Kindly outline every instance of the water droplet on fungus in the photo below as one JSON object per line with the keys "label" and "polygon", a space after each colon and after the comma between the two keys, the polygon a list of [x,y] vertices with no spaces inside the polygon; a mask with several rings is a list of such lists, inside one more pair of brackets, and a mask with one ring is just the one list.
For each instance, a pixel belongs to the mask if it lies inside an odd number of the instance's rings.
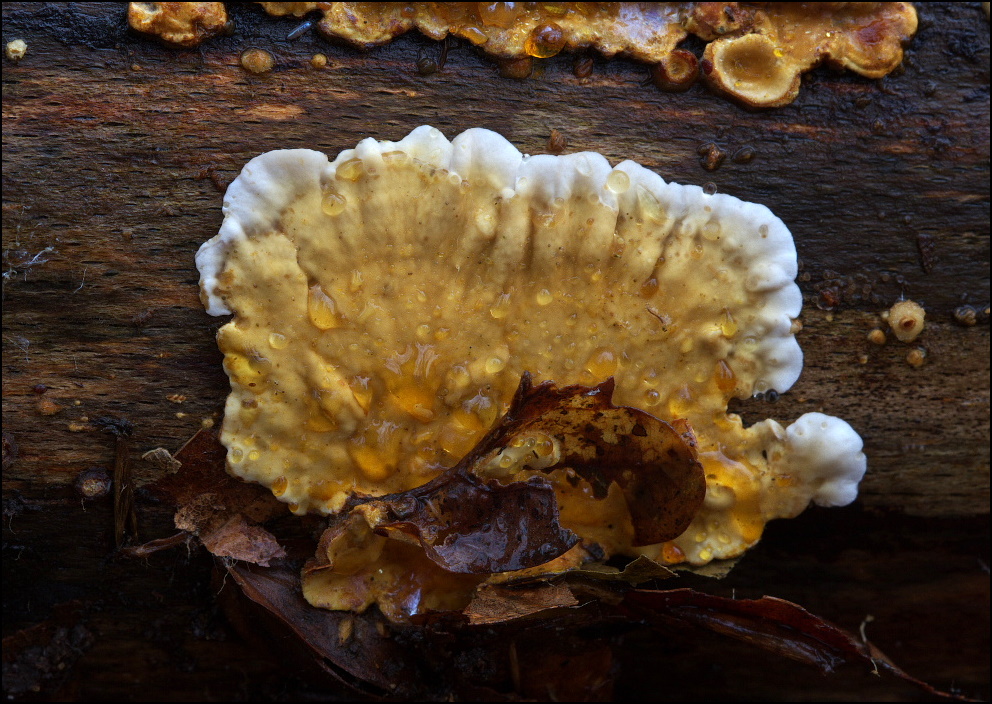
{"label": "water droplet on fungus", "polygon": [[332,329],[340,326],[341,322],[337,313],[337,307],[334,301],[317,283],[309,288],[307,305],[308,315],[313,325],[322,330]]}
{"label": "water droplet on fungus", "polygon": [[537,58],[548,58],[556,55],[564,48],[565,38],[560,26],[554,23],[547,23],[536,27],[525,42],[524,49],[531,56]]}
{"label": "water droplet on fungus", "polygon": [[321,201],[321,208],[324,213],[332,217],[338,215],[344,211],[346,204],[346,199],[333,189],[328,188],[324,190]]}
{"label": "water droplet on fungus", "polygon": [[615,169],[607,176],[606,183],[606,187],[611,191],[617,194],[625,193],[630,188],[630,178],[625,172]]}

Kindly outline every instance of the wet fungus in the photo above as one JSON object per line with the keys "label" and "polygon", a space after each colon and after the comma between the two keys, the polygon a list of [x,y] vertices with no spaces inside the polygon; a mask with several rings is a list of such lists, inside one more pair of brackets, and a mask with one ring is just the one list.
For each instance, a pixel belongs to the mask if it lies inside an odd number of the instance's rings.
{"label": "wet fungus", "polygon": [[[319,12],[320,19],[309,20],[323,36],[364,48],[381,45],[415,28],[434,40],[459,37],[498,61],[502,76],[520,79],[530,75],[534,59],[550,58],[564,51],[596,50],[605,57],[621,56],[652,64],[652,80],[662,90],[681,91],[692,86],[700,72],[712,88],[754,108],[778,107],[792,102],[798,94],[801,74],[824,62],[874,79],[888,74],[902,62],[902,46],[916,32],[917,16],[910,2],[856,3],[441,3],[261,2],[269,15],[298,17]],[[188,47],[228,27],[222,3],[130,3],[129,18],[134,29],[157,36],[170,45]],[[708,43],[701,58],[678,45],[691,34]],[[587,56],[574,68],[576,76],[587,77],[593,65]],[[419,66],[421,74],[433,73]]]}
{"label": "wet fungus", "polygon": [[229,28],[227,14],[223,2],[130,2],[128,9],[128,24],[135,30],[155,37],[169,46],[188,48],[195,47],[207,38],[226,32]]}
{"label": "wet fungus", "polygon": [[[293,512],[330,515],[331,531],[310,573],[311,601],[350,609],[357,583],[364,585],[360,600],[405,613],[463,597],[464,584],[447,583],[451,593],[418,591],[419,606],[368,588],[368,574],[412,573],[432,584],[452,565],[434,541],[435,527],[409,528],[422,492],[453,492],[463,482],[491,482],[518,492],[532,501],[550,487],[562,527],[577,537],[546,554],[559,572],[598,556],[620,555],[696,565],[739,555],[759,539],[766,521],[797,515],[811,502],[840,506],[853,500],[866,465],[859,437],[843,420],[809,413],[787,427],[768,419],[748,427],[726,409],[729,399],[783,393],[796,381],[803,363],[793,326],[801,306],[795,247],[786,226],[765,207],[669,182],[629,160],[612,167],[599,153],[525,156],[496,132],[472,128],[450,141],[426,125],[396,142],[367,139],[333,159],[306,149],[269,152],[250,161],[225,195],[223,227],[197,254],[202,300],[211,315],[235,314],[217,335],[231,385],[221,436],[231,473],[270,488]],[[574,456],[593,457],[615,445],[629,447],[670,425],[686,466],[699,467],[700,498],[675,532],[655,533],[629,484],[656,470],[639,455],[623,455],[620,471],[588,470],[564,450],[567,433],[541,424],[500,441],[473,463],[500,428],[514,427],[514,399],[532,376],[537,389],[552,381],[567,393],[600,394],[617,405],[583,410],[608,419],[617,407],[653,418],[571,434],[580,445],[592,436],[608,444]],[[499,512],[469,530],[474,536],[490,536],[503,514]],[[346,544],[360,567],[336,568]],[[537,569],[532,556],[501,564]],[[657,485],[688,487],[686,478]]]}
{"label": "wet fungus", "polygon": [[801,75],[823,61],[873,79],[885,76],[901,64],[903,53],[902,45],[912,37],[917,27],[916,11],[910,3],[891,2],[887,3],[768,3],[760,8],[737,8],[734,24],[716,26],[707,20],[706,6],[719,5],[715,3],[698,3],[686,26],[709,43],[703,53],[704,75],[709,85],[748,106],[762,108],[782,106],[791,103],[798,94]]}

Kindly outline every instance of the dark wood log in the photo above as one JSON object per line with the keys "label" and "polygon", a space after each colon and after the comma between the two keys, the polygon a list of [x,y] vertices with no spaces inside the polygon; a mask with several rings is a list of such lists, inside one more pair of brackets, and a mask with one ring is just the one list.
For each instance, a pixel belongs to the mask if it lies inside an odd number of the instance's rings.
{"label": "dark wood log", "polygon": [[[233,7],[237,31],[191,50],[169,50],[127,31],[124,3],[4,3],[2,40],[25,39],[26,58],[3,64],[3,426],[5,437],[3,552],[4,634],[46,642],[52,667],[35,678],[41,697],[72,699],[332,698],[346,693],[313,687],[243,643],[216,615],[207,559],[181,549],[136,563],[113,555],[113,510],[107,499],[83,501],[72,487],[78,473],[92,466],[113,467],[114,440],[93,422],[107,416],[129,419],[141,538],[171,535],[170,514],[139,491],[162,471],[138,456],[159,445],[175,451],[204,423],[218,422],[228,387],[213,336],[221,322],[201,310],[193,254],[221,225],[221,191],[248,159],[273,148],[308,147],[334,154],[368,136],[397,139],[419,124],[432,124],[450,136],[478,125],[499,131],[526,153],[543,153],[552,128],[566,136],[569,151],[597,150],[614,161],[631,157],[673,181],[702,184],[767,205],[791,227],[800,255],[806,368],[798,384],[777,403],[743,402],[736,408],[749,422],[769,416],[788,421],[812,409],[846,418],[865,437],[869,468],[857,505],[771,526],[765,540],[715,590],[790,598],[854,631],[869,613],[868,637],[910,672],[939,686],[988,698],[989,324],[989,144],[989,25],[979,3],[920,4],[921,27],[898,74],[875,82],[819,68],[805,77],[798,101],[784,108],[751,113],[697,86],[681,95],[646,87],[644,66],[597,59],[591,78],[575,78],[569,55],[544,60],[528,81],[502,79],[493,63],[464,45],[452,50],[441,73],[417,75],[417,53],[436,51],[435,43],[413,34],[365,53],[308,35],[289,43],[293,21],[268,18],[254,5]],[[890,683],[820,675],[733,653],[714,643],[675,660],[662,692],[643,672],[650,649],[634,643],[619,658],[629,676],[616,692],[642,698],[859,699],[916,696]],[[909,367],[904,344],[870,345],[865,335],[901,295],[926,307],[925,366]],[[277,59],[270,75],[250,75],[238,65],[239,52],[248,47],[267,48]],[[698,150],[711,143],[728,156],[717,170],[707,171]],[[967,303],[980,311],[973,327],[957,323],[954,310]],[[309,66],[317,51],[329,57],[326,69]],[[9,656],[26,651],[5,643],[5,689]],[[732,157],[746,147],[755,153],[750,162]],[[18,447],[8,467],[7,439]]]}

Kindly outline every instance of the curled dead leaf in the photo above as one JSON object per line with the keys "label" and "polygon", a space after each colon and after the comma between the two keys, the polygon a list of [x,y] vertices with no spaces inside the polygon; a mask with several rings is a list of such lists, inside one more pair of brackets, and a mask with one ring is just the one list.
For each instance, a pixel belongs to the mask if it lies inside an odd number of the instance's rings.
{"label": "curled dead leaf", "polygon": [[511,472],[529,468],[546,473],[567,468],[589,483],[596,498],[604,499],[612,482],[620,486],[633,522],[636,545],[656,544],[677,537],[687,528],[702,503],[705,493],[705,477],[697,457],[695,437],[685,421],[667,423],[641,410],[612,404],[614,381],[612,377],[593,387],[575,385],[558,388],[551,381],[534,386],[528,373],[524,374],[508,411],[457,466],[480,476],[506,476]]}
{"label": "curled dead leaf", "polygon": [[611,483],[620,486],[631,516],[637,544],[646,545],[674,538],[686,529],[701,504],[705,493],[705,478],[696,456],[695,441],[686,423],[671,425],[637,409],[612,405],[613,379],[592,387],[576,385],[559,388],[549,381],[534,387],[529,374],[524,374],[507,413],[455,467],[419,488],[379,498],[357,497],[352,502],[377,532],[398,531],[418,540],[432,560],[450,572],[486,574],[524,569],[545,563],[573,548],[579,538],[558,524],[558,507],[551,481],[534,474],[567,470],[572,481],[585,480],[596,499],[605,498]]}
{"label": "curled dead leaf", "polygon": [[[174,520],[180,536],[195,535],[213,555],[265,565],[274,559],[285,557],[285,552],[275,537],[259,524],[286,512],[286,508],[265,489],[233,478],[224,471],[226,451],[213,431],[201,430],[188,441],[173,458],[177,471],[162,477],[148,487],[152,494],[175,505],[177,509]],[[168,539],[160,539],[132,549],[129,554],[138,557],[179,543],[178,536]]]}

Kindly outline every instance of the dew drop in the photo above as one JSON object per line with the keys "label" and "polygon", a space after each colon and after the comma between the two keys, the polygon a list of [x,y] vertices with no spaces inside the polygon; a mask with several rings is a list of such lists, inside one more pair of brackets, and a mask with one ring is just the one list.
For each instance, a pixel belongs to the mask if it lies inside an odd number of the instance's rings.
{"label": "dew drop", "polygon": [[358,158],[352,158],[338,165],[336,171],[336,176],[344,180],[354,182],[359,180],[365,174],[365,167],[363,161]]}
{"label": "dew drop", "polygon": [[490,314],[495,319],[503,319],[508,315],[510,307],[510,293],[503,293],[490,308]]}
{"label": "dew drop", "polygon": [[719,224],[713,221],[709,221],[702,229],[702,234],[705,239],[712,241],[719,239],[721,234],[721,228]]}
{"label": "dew drop", "polygon": [[504,369],[506,365],[505,361],[498,357],[490,357],[485,364],[485,371],[489,374],[494,374],[498,373]]}
{"label": "dew drop", "polygon": [[596,379],[604,379],[615,374],[618,367],[618,361],[612,351],[605,348],[599,348],[593,352],[586,364],[586,368]]}
{"label": "dew drop", "polygon": [[720,323],[720,327],[721,331],[726,338],[731,338],[737,333],[739,328],[729,311],[725,309],[723,317]]}
{"label": "dew drop", "polygon": [[524,43],[524,50],[531,56],[537,58],[546,58],[557,55],[565,46],[565,38],[561,27],[554,23],[548,23],[536,26]]}
{"label": "dew drop", "polygon": [[625,193],[630,188],[630,178],[626,173],[615,168],[609,175],[606,180],[606,187],[614,193],[619,194]]}
{"label": "dew drop", "polygon": [[322,211],[327,215],[332,217],[338,215],[344,211],[346,204],[346,199],[338,193],[332,189],[325,189],[322,196],[321,203]]}
{"label": "dew drop", "polygon": [[311,321],[318,329],[325,330],[339,327],[341,323],[337,311],[337,307],[333,299],[323,291],[319,284],[315,284],[309,288],[307,305],[308,315]]}

